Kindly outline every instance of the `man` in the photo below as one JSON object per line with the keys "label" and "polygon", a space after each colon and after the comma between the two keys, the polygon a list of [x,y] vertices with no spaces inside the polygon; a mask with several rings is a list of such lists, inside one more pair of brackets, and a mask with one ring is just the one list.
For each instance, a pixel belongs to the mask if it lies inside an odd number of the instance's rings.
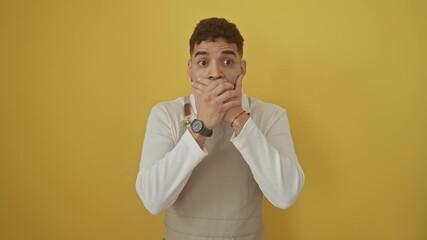
{"label": "man", "polygon": [[217,239],[260,240],[265,239],[262,221],[262,199],[264,195],[276,207],[284,209],[290,207],[296,199],[304,183],[304,176],[293,147],[286,111],[276,105],[268,104],[245,95],[242,91],[243,78],[246,72],[246,61],[242,60],[243,50],[243,38],[235,25],[222,18],[210,18],[199,22],[190,39],[190,59],[188,63],[188,74],[191,80],[193,95],[179,98],[174,101],[160,103],[153,108],[148,120],[140,167],[136,185],[137,191],[145,206],[154,215],[166,210],[164,240],[198,240]]}

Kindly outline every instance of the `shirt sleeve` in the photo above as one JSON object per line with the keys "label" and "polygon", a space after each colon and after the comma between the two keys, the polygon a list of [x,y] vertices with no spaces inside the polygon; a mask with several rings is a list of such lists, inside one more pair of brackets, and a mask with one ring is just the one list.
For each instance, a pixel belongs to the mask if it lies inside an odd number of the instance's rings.
{"label": "shirt sleeve", "polygon": [[249,118],[239,135],[233,135],[231,141],[240,152],[252,171],[255,180],[258,184],[265,197],[275,206],[282,209],[289,208],[296,200],[303,186],[305,178],[303,171],[298,161],[294,148],[290,132],[288,119],[284,109],[280,109],[270,116],[268,123],[263,124],[261,131],[253,119]]}
{"label": "shirt sleeve", "polygon": [[146,133],[145,135],[139,172],[137,176],[136,187],[137,192],[147,210],[153,214],[158,214],[174,203],[187,182],[193,170],[197,165],[207,154],[206,149],[201,149],[188,130],[186,130],[180,139],[177,133],[180,126],[173,122],[170,117],[167,109],[158,106],[153,108],[147,123]]}

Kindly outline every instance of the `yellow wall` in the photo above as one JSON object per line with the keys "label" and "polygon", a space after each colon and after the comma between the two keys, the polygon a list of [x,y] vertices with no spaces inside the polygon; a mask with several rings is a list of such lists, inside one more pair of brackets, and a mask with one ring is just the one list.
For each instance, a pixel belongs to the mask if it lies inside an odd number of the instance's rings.
{"label": "yellow wall", "polygon": [[277,103],[288,109],[297,152],[306,174],[306,185],[296,205],[288,211],[277,210],[266,202],[265,221],[269,239],[309,240],[314,239],[427,239],[427,2],[422,0],[380,1],[365,0],[357,1],[188,1],[30,1],[2,0],[0,4],[0,239],[160,239],[163,216],[151,216],[143,207],[136,195],[134,187],[147,116],[153,104],[190,93],[186,69],[189,37],[198,19],[213,16],[224,16],[237,24],[245,38],[245,57],[248,63],[248,72],[243,85],[249,95]]}

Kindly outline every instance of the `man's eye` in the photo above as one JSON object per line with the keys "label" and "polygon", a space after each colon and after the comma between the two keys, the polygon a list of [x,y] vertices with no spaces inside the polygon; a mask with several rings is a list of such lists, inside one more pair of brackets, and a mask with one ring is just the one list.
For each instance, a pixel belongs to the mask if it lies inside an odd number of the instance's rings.
{"label": "man's eye", "polygon": [[207,65],[207,61],[203,60],[201,62],[200,60],[198,64],[202,66],[206,66]]}
{"label": "man's eye", "polygon": [[234,62],[232,60],[228,59],[224,61],[224,64],[226,65],[230,65]]}

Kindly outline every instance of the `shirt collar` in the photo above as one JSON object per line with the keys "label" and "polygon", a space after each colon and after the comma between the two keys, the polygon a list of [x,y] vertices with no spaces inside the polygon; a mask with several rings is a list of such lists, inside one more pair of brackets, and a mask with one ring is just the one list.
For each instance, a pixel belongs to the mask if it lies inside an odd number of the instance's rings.
{"label": "shirt collar", "polygon": [[[249,98],[243,91],[242,93],[242,106],[243,110],[244,110],[248,113],[250,113]],[[192,94],[190,95],[190,99],[192,110],[192,112],[195,114],[197,114],[197,109],[196,107],[194,94]]]}

